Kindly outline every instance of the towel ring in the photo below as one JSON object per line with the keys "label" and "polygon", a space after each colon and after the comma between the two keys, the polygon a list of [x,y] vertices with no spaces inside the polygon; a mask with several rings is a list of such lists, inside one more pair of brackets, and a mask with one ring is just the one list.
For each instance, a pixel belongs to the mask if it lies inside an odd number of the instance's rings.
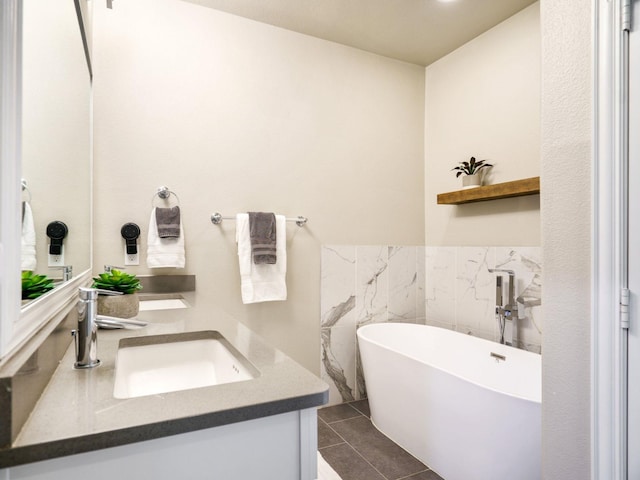
{"label": "towel ring", "polygon": [[164,186],[160,186],[152,198],[152,206],[156,196],[163,200],[169,200],[171,195],[173,195],[176,199],[178,206],[180,203],[180,201],[178,196],[175,192],[171,191],[168,187]]}
{"label": "towel ring", "polygon": [[25,179],[21,179],[21,186],[23,194],[26,192],[28,196],[28,198],[26,201],[30,203],[32,199],[32,196],[30,191],[27,185],[27,183]]}

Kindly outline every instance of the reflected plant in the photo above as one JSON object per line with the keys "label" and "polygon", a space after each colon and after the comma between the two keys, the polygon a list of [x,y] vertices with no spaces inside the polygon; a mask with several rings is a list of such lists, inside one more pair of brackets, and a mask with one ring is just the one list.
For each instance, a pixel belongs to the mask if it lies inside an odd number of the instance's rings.
{"label": "reflected plant", "polygon": [[44,275],[39,275],[30,270],[22,271],[21,279],[22,283],[22,294],[21,296],[22,300],[29,300],[37,298],[51,290],[55,287],[53,280]]}

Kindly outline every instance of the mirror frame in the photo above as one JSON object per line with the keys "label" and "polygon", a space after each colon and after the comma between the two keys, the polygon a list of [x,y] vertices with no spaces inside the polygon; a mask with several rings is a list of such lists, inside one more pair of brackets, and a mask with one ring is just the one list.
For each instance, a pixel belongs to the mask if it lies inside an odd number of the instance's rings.
{"label": "mirror frame", "polygon": [[[86,284],[91,278],[93,251],[93,220],[92,201],[90,201],[90,229],[89,268],[42,297],[21,309],[20,278],[20,253],[21,243],[20,232],[21,166],[21,116],[22,0],[1,0],[0,5],[0,179],[0,263],[3,267],[0,273],[0,360],[4,360],[21,346],[37,331],[63,310],[70,308],[75,301],[78,287]],[[89,77],[91,82],[91,70],[85,23],[86,17],[81,6],[87,0],[74,0],[87,61]],[[90,181],[92,185],[92,147],[89,156]],[[93,193],[91,184],[90,189],[91,200]]]}

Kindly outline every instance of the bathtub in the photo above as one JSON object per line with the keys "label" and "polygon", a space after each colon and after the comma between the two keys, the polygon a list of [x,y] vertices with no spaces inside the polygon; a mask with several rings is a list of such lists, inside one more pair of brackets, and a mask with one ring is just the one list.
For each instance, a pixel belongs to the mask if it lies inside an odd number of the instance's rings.
{"label": "bathtub", "polygon": [[432,326],[397,323],[382,323],[363,326],[357,330],[358,341],[373,424],[383,433],[424,463],[446,480],[541,480],[541,361],[539,355],[468,335]]}

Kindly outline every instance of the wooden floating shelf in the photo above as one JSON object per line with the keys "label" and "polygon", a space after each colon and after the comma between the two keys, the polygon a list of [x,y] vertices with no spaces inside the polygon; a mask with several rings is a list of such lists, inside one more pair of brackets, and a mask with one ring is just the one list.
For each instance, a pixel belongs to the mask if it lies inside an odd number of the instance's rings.
{"label": "wooden floating shelf", "polygon": [[539,194],[540,192],[540,177],[534,177],[525,179],[484,186],[460,190],[437,195],[437,204],[445,204],[454,205],[484,201],[506,198]]}

